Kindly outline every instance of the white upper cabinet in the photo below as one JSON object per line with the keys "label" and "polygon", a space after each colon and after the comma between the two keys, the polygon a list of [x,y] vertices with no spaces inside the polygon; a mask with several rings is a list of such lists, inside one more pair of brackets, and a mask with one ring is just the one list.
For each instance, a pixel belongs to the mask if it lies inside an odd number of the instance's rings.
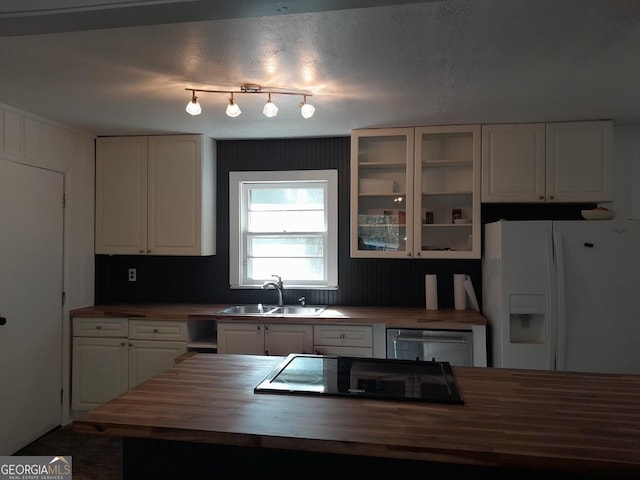
{"label": "white upper cabinet", "polygon": [[96,161],[96,254],[200,255],[215,255],[215,156],[213,140],[199,135],[170,135],[168,136],[102,137],[97,140]]}
{"label": "white upper cabinet", "polygon": [[415,151],[416,159],[414,197],[414,251],[417,258],[481,258],[480,181],[481,130],[479,125],[462,125],[460,126],[428,127],[415,128]]}
{"label": "white upper cabinet", "polygon": [[351,138],[351,256],[369,258],[411,258],[413,254],[413,216],[414,128],[390,128],[353,130]]}
{"label": "white upper cabinet", "polygon": [[353,130],[351,141],[351,256],[369,258],[480,258],[480,126],[457,126]]}
{"label": "white upper cabinet", "polygon": [[611,200],[612,168],[612,121],[606,121],[482,125],[482,202],[493,202],[536,203],[541,202],[599,202]]}

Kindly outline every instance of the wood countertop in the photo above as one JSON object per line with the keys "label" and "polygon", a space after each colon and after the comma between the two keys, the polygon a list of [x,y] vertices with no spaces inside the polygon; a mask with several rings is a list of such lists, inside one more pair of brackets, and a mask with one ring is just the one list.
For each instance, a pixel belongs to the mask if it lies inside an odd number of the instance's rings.
{"label": "wood countertop", "polygon": [[72,424],[75,432],[131,438],[167,440],[247,447],[344,454],[492,467],[502,467],[601,475],[605,478],[640,478],[640,376],[465,367],[453,367],[465,404],[460,405],[328,397],[254,394],[253,389],[284,357],[196,354],[117,398],[97,408]]}
{"label": "wood countertop", "polygon": [[[486,326],[487,321],[479,312],[470,309],[464,310],[445,309],[435,310],[413,307],[359,307],[330,305],[319,315],[311,317],[287,317],[286,322],[307,323],[382,323],[391,327],[457,329],[467,329],[474,325]],[[101,318],[116,317],[191,320],[198,319],[211,319],[255,322],[260,321],[281,322],[285,317],[271,316],[266,317],[229,315],[217,313],[221,310],[232,305],[226,304],[108,304],[75,309],[71,311],[71,317],[96,317]]]}

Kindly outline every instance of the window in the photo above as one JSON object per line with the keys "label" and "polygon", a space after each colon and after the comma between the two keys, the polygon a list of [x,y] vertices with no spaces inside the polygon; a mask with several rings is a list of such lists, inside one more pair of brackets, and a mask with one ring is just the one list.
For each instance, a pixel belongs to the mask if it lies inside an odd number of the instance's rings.
{"label": "window", "polygon": [[260,286],[274,275],[282,277],[285,287],[337,289],[337,170],[301,170],[290,171],[230,172],[230,284],[232,288],[248,288]]}

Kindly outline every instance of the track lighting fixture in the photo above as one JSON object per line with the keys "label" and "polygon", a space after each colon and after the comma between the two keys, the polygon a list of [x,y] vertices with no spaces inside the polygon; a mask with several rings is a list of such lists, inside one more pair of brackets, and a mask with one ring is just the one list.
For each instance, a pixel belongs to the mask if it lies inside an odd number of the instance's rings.
{"label": "track lighting fixture", "polygon": [[229,100],[229,103],[226,109],[226,114],[230,117],[234,117],[234,118],[238,116],[242,113],[240,108],[239,107],[234,101],[233,93],[231,93],[231,96]]}
{"label": "track lighting fixture", "polygon": [[301,115],[306,119],[312,117],[315,112],[315,107],[312,105],[307,103],[306,99],[308,95],[303,95],[303,100],[300,104],[301,110]]}
{"label": "track lighting fixture", "polygon": [[195,92],[216,93],[222,93],[231,94],[226,109],[226,114],[231,117],[237,117],[242,113],[239,106],[234,99],[234,94],[268,94],[268,99],[263,108],[263,113],[267,118],[275,117],[278,112],[278,107],[272,102],[271,95],[297,95],[302,97],[302,101],[300,104],[301,114],[306,120],[315,114],[315,107],[307,102],[307,98],[313,95],[310,93],[297,91],[281,90],[266,88],[256,84],[242,84],[238,90],[215,90],[186,88],[185,90],[192,92],[192,97],[187,105],[186,110],[190,115],[197,115],[201,113],[201,108]]}
{"label": "track lighting fixture", "polygon": [[192,91],[192,98],[187,105],[186,108],[187,113],[188,113],[195,116],[195,115],[199,115],[201,112],[201,107],[195,94],[195,91]]}
{"label": "track lighting fixture", "polygon": [[271,100],[271,93],[269,93],[268,96],[268,100],[263,109],[263,113],[266,117],[270,118],[276,116],[278,112],[278,108]]}

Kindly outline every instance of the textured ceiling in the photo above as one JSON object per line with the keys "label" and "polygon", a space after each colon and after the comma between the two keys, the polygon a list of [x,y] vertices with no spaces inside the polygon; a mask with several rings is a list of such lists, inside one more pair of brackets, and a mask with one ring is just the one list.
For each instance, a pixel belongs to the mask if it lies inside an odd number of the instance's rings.
{"label": "textured ceiling", "polygon": [[[127,2],[133,6],[53,12],[0,10],[0,102],[100,135],[175,133],[202,133],[218,139],[349,135],[351,129],[367,127],[579,120],[609,118],[620,124],[640,124],[640,96],[636,90],[640,73],[640,2],[633,0],[487,0],[404,2],[354,0],[347,2],[314,0],[286,3],[253,0],[229,2]],[[184,88],[236,89],[243,82],[313,91],[309,102],[316,106],[316,115],[307,121],[300,116],[297,97],[273,97],[280,108],[278,116],[269,120],[260,113],[266,96],[235,96],[244,113],[235,119],[225,116],[226,94],[200,94],[203,114],[193,118],[183,110],[191,95]],[[53,3],[38,2],[50,9]]]}

